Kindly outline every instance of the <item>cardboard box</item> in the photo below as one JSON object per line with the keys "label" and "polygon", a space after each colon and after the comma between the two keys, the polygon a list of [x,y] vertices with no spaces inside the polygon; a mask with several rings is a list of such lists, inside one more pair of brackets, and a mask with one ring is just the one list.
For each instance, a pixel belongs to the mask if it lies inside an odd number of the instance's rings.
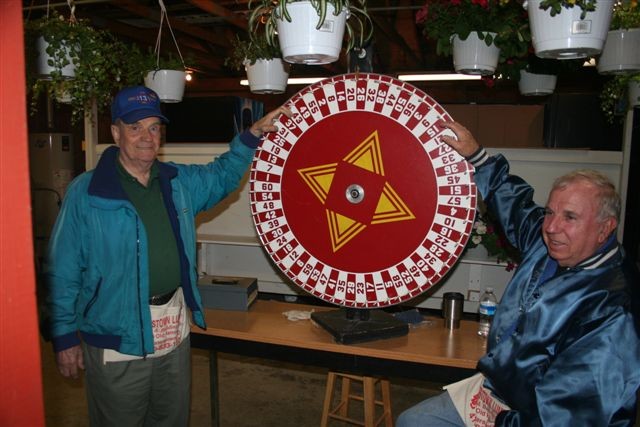
{"label": "cardboard box", "polygon": [[198,278],[198,286],[202,299],[204,308],[240,311],[247,311],[249,307],[257,297],[258,293],[257,279],[244,277],[213,276],[205,275]]}

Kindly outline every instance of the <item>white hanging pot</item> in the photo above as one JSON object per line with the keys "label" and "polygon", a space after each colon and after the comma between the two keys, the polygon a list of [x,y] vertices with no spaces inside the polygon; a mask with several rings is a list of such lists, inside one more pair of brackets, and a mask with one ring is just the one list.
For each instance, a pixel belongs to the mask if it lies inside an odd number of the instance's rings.
{"label": "white hanging pot", "polygon": [[252,65],[249,61],[245,61],[245,68],[251,92],[259,94],[279,94],[285,91],[289,74],[290,65],[279,58],[275,58],[269,60],[259,59]]}
{"label": "white hanging pot", "polygon": [[600,74],[619,74],[640,71],[640,28],[626,30],[615,30],[609,31],[601,54],[597,61],[597,69]]}
{"label": "white hanging pot", "polygon": [[157,70],[151,71],[144,78],[145,85],[156,92],[161,102],[168,103],[174,103],[181,102],[183,97],[186,78],[186,74],[184,71],[172,70]]}
{"label": "white hanging pot", "polygon": [[640,81],[630,81],[628,85],[628,96],[629,104],[630,108],[632,108],[640,105]]}
{"label": "white hanging pot", "polygon": [[555,75],[530,73],[524,70],[520,70],[520,79],[518,85],[520,93],[526,96],[543,96],[552,94],[555,88],[557,80],[557,76]]}
{"label": "white hanging pot", "polygon": [[[48,79],[52,72],[56,71],[55,67],[48,64],[51,59],[46,50],[49,44],[45,39],[44,36],[40,36],[36,41],[36,51],[38,52],[38,56],[36,65],[38,74],[44,79]],[[65,46],[62,48],[67,50],[66,57],[68,64],[60,69],[63,77],[68,78],[75,78],[75,65],[73,62],[69,52],[69,48]]]}
{"label": "white hanging pot", "polygon": [[71,93],[67,90],[63,88],[57,88],[55,91],[55,98],[58,103],[67,104],[71,104],[73,100]]}
{"label": "white hanging pot", "polygon": [[343,8],[342,12],[337,16],[334,15],[335,7],[327,1],[327,9],[325,21],[320,29],[315,29],[320,18],[310,1],[297,1],[285,4],[291,18],[291,23],[283,17],[278,17],[277,26],[279,44],[285,61],[292,63],[313,64],[328,64],[337,60],[341,50],[346,21],[346,9]]}
{"label": "white hanging pot", "polygon": [[[488,47],[485,41],[480,39],[477,32],[471,32],[466,40],[461,40],[456,33],[452,36],[453,52],[453,63],[455,71],[462,74],[481,75],[490,75],[494,73],[498,63],[500,50],[493,42]],[[497,33],[486,33],[491,34],[495,37]]]}
{"label": "white hanging pot", "polygon": [[528,13],[533,47],[537,56],[542,58],[565,59],[574,59],[597,55],[601,52],[609,28],[614,0],[598,0],[595,11],[587,12],[585,19],[579,19],[582,12],[581,7],[566,8],[562,7],[561,12],[552,17],[549,10],[540,9],[541,0],[529,0],[525,2]]}

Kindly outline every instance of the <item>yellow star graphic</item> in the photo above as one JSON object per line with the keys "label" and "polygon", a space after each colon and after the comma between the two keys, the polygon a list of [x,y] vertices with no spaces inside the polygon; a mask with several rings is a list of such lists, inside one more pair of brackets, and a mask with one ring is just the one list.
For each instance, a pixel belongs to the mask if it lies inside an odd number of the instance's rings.
{"label": "yellow star graphic", "polygon": [[[415,219],[414,214],[397,193],[389,182],[385,181],[381,191],[379,191],[377,204],[368,224],[360,222],[351,217],[345,212],[337,212],[325,207],[332,247],[334,253],[363,231],[370,225]],[[345,157],[342,161],[380,176],[385,177],[382,153],[377,129]],[[335,191],[345,193],[345,189],[333,189],[332,185],[339,163],[330,163],[297,170],[299,174],[310,189],[324,206],[330,191]]]}

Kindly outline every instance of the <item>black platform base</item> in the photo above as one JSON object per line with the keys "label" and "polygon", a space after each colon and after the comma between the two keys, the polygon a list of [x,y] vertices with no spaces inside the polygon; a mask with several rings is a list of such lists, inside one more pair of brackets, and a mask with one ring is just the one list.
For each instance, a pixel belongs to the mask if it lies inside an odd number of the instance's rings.
{"label": "black platform base", "polygon": [[343,309],[324,311],[311,313],[311,319],[328,331],[334,338],[336,342],[347,344],[357,343],[401,336],[408,334],[408,324],[397,319],[392,315],[380,310],[360,309]]}

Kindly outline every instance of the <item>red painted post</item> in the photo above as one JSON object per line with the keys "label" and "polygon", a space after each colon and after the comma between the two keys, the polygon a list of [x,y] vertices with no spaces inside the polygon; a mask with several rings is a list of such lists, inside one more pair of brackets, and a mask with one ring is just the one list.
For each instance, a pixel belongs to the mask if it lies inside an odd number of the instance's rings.
{"label": "red painted post", "polygon": [[0,322],[0,385],[0,425],[7,427],[20,426],[44,426],[44,413],[41,371],[41,362],[36,304],[36,294],[32,232],[28,153],[26,92],[22,10],[22,2],[17,0],[5,0],[0,2]]}

